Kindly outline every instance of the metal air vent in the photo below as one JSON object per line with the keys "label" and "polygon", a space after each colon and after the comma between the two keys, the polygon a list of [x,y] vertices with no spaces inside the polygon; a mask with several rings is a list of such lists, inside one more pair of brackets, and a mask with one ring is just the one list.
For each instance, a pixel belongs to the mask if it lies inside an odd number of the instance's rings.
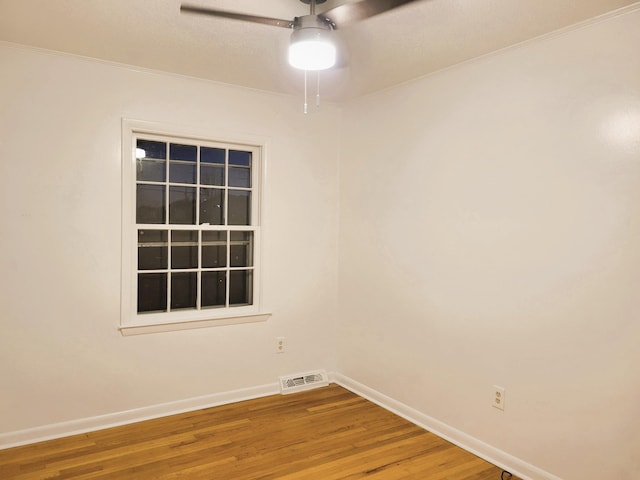
{"label": "metal air vent", "polygon": [[316,371],[302,374],[290,375],[280,377],[281,394],[287,394],[311,389],[328,385],[328,377],[326,371]]}

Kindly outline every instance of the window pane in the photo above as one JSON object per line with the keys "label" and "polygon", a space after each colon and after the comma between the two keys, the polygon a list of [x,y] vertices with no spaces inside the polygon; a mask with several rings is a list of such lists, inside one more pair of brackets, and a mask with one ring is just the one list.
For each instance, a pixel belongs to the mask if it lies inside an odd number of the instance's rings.
{"label": "window pane", "polygon": [[138,312],[151,312],[166,311],[167,303],[167,273],[150,273],[148,274],[138,274]]}
{"label": "window pane", "polygon": [[141,224],[160,224],[165,223],[165,215],[166,211],[165,198],[165,187],[162,185],[153,185],[137,184],[136,207],[136,223]]}
{"label": "window pane", "polygon": [[224,213],[223,189],[200,188],[200,224],[220,225],[224,224],[223,212]]}
{"label": "window pane", "polygon": [[230,232],[231,239],[230,246],[230,267],[240,267],[253,266],[253,232]]}
{"label": "window pane", "polygon": [[149,270],[166,269],[168,256],[167,231],[163,230],[138,230],[138,270]]}
{"label": "window pane", "polygon": [[187,145],[175,144],[171,143],[170,146],[170,160],[179,160],[192,162],[196,162],[197,158],[197,146],[193,145]]}
{"label": "window pane", "polygon": [[170,170],[169,174],[170,176],[170,182],[175,183],[183,183],[192,184],[196,183],[196,168],[197,168],[195,164],[176,162],[172,161],[169,166]]}
{"label": "window pane", "polygon": [[249,168],[241,167],[229,167],[229,186],[236,187],[240,187],[251,188],[251,172]]}
{"label": "window pane", "polygon": [[223,165],[225,164],[225,150],[223,149],[205,147],[201,147],[201,162],[206,163],[220,164]]}
{"label": "window pane", "polygon": [[229,300],[230,305],[249,305],[253,303],[253,272],[249,270],[230,271]]}
{"label": "window pane", "polygon": [[226,243],[227,231],[204,231],[202,234],[202,268],[213,268],[226,267]]}
{"label": "window pane", "polygon": [[135,155],[139,158],[154,159],[166,159],[166,143],[162,142],[146,140],[138,139],[137,142],[136,147],[141,150],[140,154]]}
{"label": "window pane", "polygon": [[200,183],[204,185],[212,185],[223,186],[225,179],[224,170],[224,166],[213,165],[209,165],[201,164],[200,175]]}
{"label": "window pane", "polygon": [[196,219],[195,216],[196,211],[195,206],[196,189],[192,187],[183,187],[171,186],[169,189],[169,223],[174,224],[195,224]]}
{"label": "window pane", "polygon": [[251,157],[252,153],[244,151],[230,150],[229,153],[229,165],[235,165],[249,167],[251,166]]}
{"label": "window pane", "polygon": [[201,304],[202,307],[224,307],[226,303],[226,272],[222,271],[217,271],[213,272],[202,272],[202,282],[201,293],[202,297]]}
{"label": "window pane", "polygon": [[171,235],[171,265],[173,269],[190,268],[198,268],[198,231],[188,231],[172,230]]}
{"label": "window pane", "polygon": [[228,223],[230,225],[250,225],[250,208],[251,192],[249,191],[235,190],[229,190]]}
{"label": "window pane", "polygon": [[164,182],[166,175],[166,161],[162,160],[151,160],[137,159],[136,164],[136,175],[138,181],[145,181]]}
{"label": "window pane", "polygon": [[195,308],[196,304],[197,284],[197,272],[183,272],[181,273],[172,273],[171,278],[171,308],[174,309]]}

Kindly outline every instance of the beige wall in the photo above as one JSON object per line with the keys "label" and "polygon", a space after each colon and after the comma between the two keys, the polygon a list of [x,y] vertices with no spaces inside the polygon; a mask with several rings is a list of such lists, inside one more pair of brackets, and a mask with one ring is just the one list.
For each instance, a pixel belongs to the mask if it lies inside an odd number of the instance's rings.
{"label": "beige wall", "polygon": [[[340,254],[341,318],[338,339],[338,372],[476,439],[564,479],[640,478],[640,56],[640,10],[632,13],[514,48],[350,103],[345,109],[340,188]],[[491,407],[493,384],[506,387],[506,408],[503,413]]]}
{"label": "beige wall", "polygon": [[[341,112],[329,103],[312,115],[302,115],[302,99],[265,93],[10,46],[0,44],[0,177],[2,181],[0,215],[4,224],[0,252],[1,287],[0,350],[0,432],[9,432],[268,384],[276,386],[277,376],[323,368],[333,371],[335,355],[334,338],[337,298],[337,189],[338,147],[325,139],[337,136]],[[122,337],[118,330],[120,310],[121,200],[121,117],[195,127],[198,132],[209,131],[212,138],[256,136],[267,140],[267,185],[264,216],[264,304],[273,315],[268,322],[128,337]],[[275,336],[286,336],[286,354],[275,355]]]}

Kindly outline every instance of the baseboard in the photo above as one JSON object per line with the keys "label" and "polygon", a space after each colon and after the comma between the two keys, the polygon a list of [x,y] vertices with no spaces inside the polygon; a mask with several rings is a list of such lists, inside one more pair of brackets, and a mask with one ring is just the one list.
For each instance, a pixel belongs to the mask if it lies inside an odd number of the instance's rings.
{"label": "baseboard", "polygon": [[103,415],[36,427],[12,432],[0,433],[0,450],[47,440],[109,428],[196,410],[257,398],[280,393],[279,383],[270,384],[202,396],[166,403]]}
{"label": "baseboard", "polygon": [[562,480],[556,476],[475,438],[459,430],[389,397],[350,378],[339,373],[332,373],[332,381],[358,395],[363,397],[421,427],[456,445],[525,480]]}

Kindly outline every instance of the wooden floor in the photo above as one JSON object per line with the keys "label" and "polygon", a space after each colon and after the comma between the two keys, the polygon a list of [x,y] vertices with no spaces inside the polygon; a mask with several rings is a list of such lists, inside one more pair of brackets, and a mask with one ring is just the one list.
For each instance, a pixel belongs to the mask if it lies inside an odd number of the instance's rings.
{"label": "wooden floor", "polygon": [[501,470],[340,387],[332,386],[285,396],[277,395],[30,445],[0,451],[0,478],[4,480],[51,479],[195,479],[220,480],[315,479],[321,480],[366,478],[380,480],[414,479],[427,480],[500,480]]}

